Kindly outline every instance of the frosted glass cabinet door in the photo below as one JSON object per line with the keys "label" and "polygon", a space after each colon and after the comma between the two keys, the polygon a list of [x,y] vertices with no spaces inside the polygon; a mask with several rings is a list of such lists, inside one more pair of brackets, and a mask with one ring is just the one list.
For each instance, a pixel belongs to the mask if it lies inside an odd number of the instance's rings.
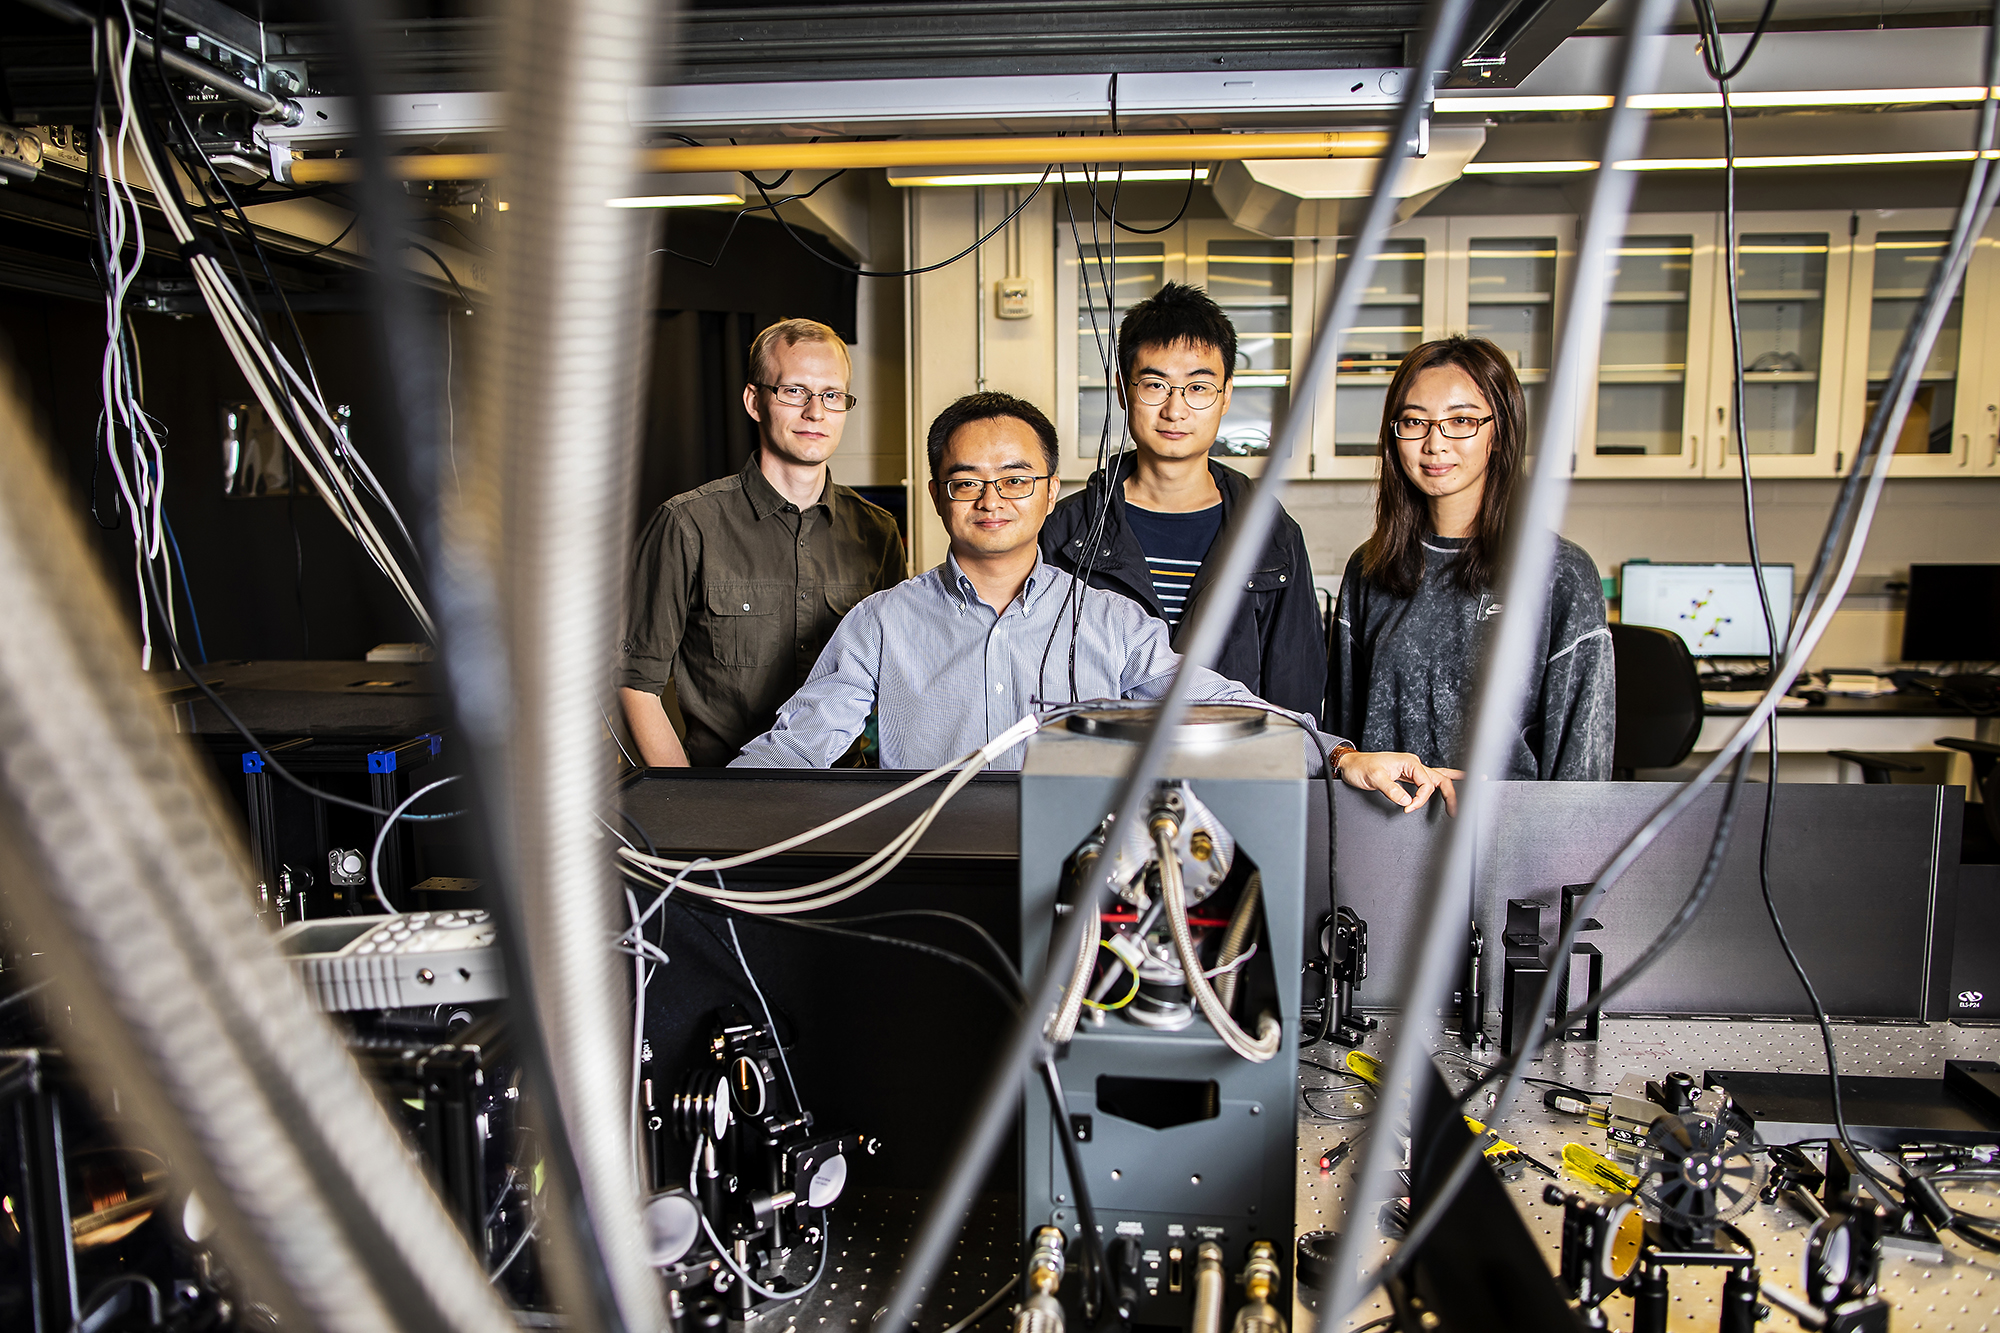
{"label": "frosted glass cabinet door", "polygon": [[[1853,466],[1860,438],[1885,388],[1890,368],[1933,272],[1944,257],[1952,216],[1948,210],[1870,210],[1857,215],[1852,268],[1841,446],[1844,468]],[[1990,240],[1978,251],[1924,366],[1903,427],[1892,444],[1892,476],[1969,476],[1993,432],[1993,386],[1979,346],[1988,346],[1981,323],[1990,305],[1993,259]]]}
{"label": "frosted glass cabinet door", "polygon": [[1575,218],[1564,216],[1469,217],[1449,219],[1446,331],[1481,336],[1497,344],[1514,364],[1526,398],[1530,447],[1534,447],[1546,406],[1547,382],[1555,345],[1555,300],[1573,257]]}
{"label": "frosted glass cabinet door", "polygon": [[[1380,425],[1388,386],[1402,357],[1419,344],[1442,335],[1445,303],[1447,234],[1443,220],[1417,218],[1393,229],[1361,295],[1361,306],[1342,342],[1330,407],[1324,400],[1316,406],[1314,476],[1367,479],[1378,474]],[[1320,241],[1317,295],[1321,310],[1332,298],[1349,259],[1351,237]]]}
{"label": "frosted glass cabinet door", "polygon": [[[1229,407],[1210,455],[1252,474],[1258,473],[1291,409],[1291,386],[1295,364],[1295,338],[1304,340],[1294,318],[1298,247],[1294,241],[1268,239],[1219,222],[1200,220],[1187,223],[1186,281],[1203,287],[1229,317],[1239,338]],[[1296,451],[1292,471],[1305,476],[1310,453],[1309,445]]]}
{"label": "frosted glass cabinet door", "polygon": [[[1821,476],[1833,474],[1841,458],[1841,396],[1850,262],[1849,213],[1739,214],[1737,268],[1745,376],[1744,433],[1756,475]],[[1705,423],[1710,442],[1709,476],[1735,476],[1739,471],[1733,415],[1733,367],[1724,274],[1716,284],[1715,311],[1709,335],[1713,349],[1709,416]]]}
{"label": "frosted glass cabinet door", "polygon": [[[1102,225],[1094,242],[1087,229],[1072,237],[1066,224],[1057,226],[1057,308],[1067,331],[1056,349],[1058,393],[1056,426],[1063,445],[1062,475],[1067,481],[1087,478],[1097,465],[1101,441],[1112,452],[1131,447],[1115,397],[1117,328],[1129,309],[1172,281],[1204,286],[1230,316],[1239,336],[1232,400],[1213,454],[1252,475],[1260,473],[1274,433],[1289,412],[1296,322],[1293,313],[1301,273],[1310,274],[1311,243],[1275,241],[1212,219],[1192,219],[1154,236],[1119,235],[1114,246],[1109,227]],[[1305,476],[1311,451],[1302,445],[1294,458],[1294,473]],[[1167,219],[1134,218],[1133,226],[1159,225]],[[1309,262],[1297,262],[1302,244]]]}
{"label": "frosted glass cabinet door", "polygon": [[1084,231],[1081,249],[1058,227],[1058,301],[1069,329],[1064,345],[1058,347],[1058,433],[1064,443],[1062,473],[1067,478],[1087,477],[1095,467],[1101,446],[1113,453],[1128,445],[1115,395],[1117,325],[1131,306],[1154,294],[1165,282],[1183,280],[1182,247],[1174,240],[1179,227],[1160,238],[1119,238],[1115,246],[1101,232],[1097,243]]}
{"label": "frosted glass cabinet door", "polygon": [[1708,214],[1634,215],[1613,257],[1610,299],[1602,313],[1594,388],[1583,416],[1582,441],[1576,471],[1579,476],[1672,477],[1699,476],[1703,464],[1702,437],[1709,369],[1706,344],[1717,272],[1715,261],[1716,218]]}

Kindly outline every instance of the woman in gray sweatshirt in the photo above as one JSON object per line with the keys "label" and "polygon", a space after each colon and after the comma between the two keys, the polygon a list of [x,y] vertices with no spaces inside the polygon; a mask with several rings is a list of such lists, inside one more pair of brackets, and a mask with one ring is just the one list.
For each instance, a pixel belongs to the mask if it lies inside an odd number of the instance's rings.
{"label": "woman in gray sweatshirt", "polygon": [[[1431,764],[1457,768],[1466,758],[1468,716],[1489,623],[1506,611],[1494,593],[1512,495],[1525,455],[1526,425],[1522,387],[1504,351],[1483,338],[1454,337],[1422,344],[1403,360],[1388,390],[1381,432],[1382,466],[1374,533],[1348,562],[1338,598],[1336,675],[1329,683],[1329,727],[1366,750],[1409,751]],[[1564,539],[1559,546],[1526,710],[1501,779],[1605,780],[1610,777],[1614,730],[1614,660],[1596,564],[1581,548]]]}

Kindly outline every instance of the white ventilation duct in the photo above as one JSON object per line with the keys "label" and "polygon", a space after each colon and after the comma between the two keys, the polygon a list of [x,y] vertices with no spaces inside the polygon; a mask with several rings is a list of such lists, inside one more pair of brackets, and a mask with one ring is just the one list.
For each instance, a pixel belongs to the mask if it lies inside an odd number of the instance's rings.
{"label": "white ventilation duct", "polygon": [[[1373,186],[1378,163],[1376,159],[1260,160],[1222,163],[1212,180],[1215,198],[1235,225],[1276,238],[1339,235],[1341,201],[1367,198]],[[1486,130],[1481,127],[1433,127],[1429,129],[1427,155],[1406,161],[1393,193],[1405,201],[1398,218],[1411,216],[1436,193],[1456,180],[1485,144]]]}

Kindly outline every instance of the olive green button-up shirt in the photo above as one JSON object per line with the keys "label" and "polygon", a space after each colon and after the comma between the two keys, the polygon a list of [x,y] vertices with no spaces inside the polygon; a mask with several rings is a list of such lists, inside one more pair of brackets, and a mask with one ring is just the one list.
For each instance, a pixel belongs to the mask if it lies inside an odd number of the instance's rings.
{"label": "olive green button-up shirt", "polygon": [[753,456],[742,472],[673,498],[653,513],[638,542],[617,679],[621,686],[660,694],[671,678],[687,728],[684,746],[693,766],[725,766],[746,742],[770,728],[778,709],[806,679],[842,616],[865,596],[903,582],[907,568],[903,545],[891,514],[830,479],[819,500],[803,512],[772,487]]}

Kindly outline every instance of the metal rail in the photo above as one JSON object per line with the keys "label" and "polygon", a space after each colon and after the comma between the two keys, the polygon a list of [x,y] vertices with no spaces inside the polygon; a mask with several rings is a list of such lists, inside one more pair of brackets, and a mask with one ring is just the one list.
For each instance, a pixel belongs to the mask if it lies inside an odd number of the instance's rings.
{"label": "metal rail", "polygon": [[[638,170],[654,173],[874,169],[915,166],[977,166],[1118,163],[1178,163],[1256,159],[1366,159],[1383,155],[1392,136],[1372,130],[1325,132],[936,139],[671,147],[644,152]],[[495,154],[429,154],[392,157],[393,173],[402,180],[477,180],[500,176],[506,166]],[[342,183],[358,179],[360,165],[350,157],[298,160],[290,166],[289,179],[296,184]]]}

